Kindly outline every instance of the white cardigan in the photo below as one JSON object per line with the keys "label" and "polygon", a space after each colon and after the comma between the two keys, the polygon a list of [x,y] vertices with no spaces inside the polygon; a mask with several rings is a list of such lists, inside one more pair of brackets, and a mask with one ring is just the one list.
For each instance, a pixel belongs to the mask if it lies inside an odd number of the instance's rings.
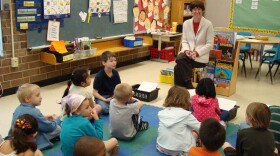
{"label": "white cardigan", "polygon": [[199,56],[200,57],[195,58],[196,63],[197,62],[204,63],[208,63],[209,59],[209,53],[212,48],[213,48],[214,36],[213,26],[211,22],[203,17],[201,17],[201,22],[200,20],[198,31],[196,35],[195,37],[195,35],[193,25],[193,18],[188,20],[183,23],[183,29],[182,44],[182,48],[180,52],[181,53],[185,51],[185,50],[196,51],[198,52]]}

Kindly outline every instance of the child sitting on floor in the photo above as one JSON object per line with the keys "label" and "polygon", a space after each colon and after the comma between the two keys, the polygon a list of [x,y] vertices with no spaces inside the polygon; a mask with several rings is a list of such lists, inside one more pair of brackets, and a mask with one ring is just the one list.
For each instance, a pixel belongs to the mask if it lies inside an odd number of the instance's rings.
{"label": "child sitting on floor", "polygon": [[[216,98],[216,94],[214,82],[209,78],[204,78],[199,81],[199,82],[196,88],[196,93],[197,94],[192,97],[192,104],[193,114],[197,119],[197,120],[201,122],[207,118],[214,118],[218,121],[220,122],[220,120],[224,121],[228,121],[229,117],[229,112],[224,110],[220,110],[219,105],[218,99]],[[224,126],[226,126],[225,122],[221,122]]]}
{"label": "child sitting on floor", "polygon": [[239,130],[237,134],[236,146],[235,150],[227,141],[222,147],[226,156],[261,156],[268,156],[277,155],[278,153],[277,148],[275,148],[274,138],[273,135],[268,129],[270,122],[271,117],[271,113],[267,105],[257,102],[253,102],[247,106],[246,113],[246,121],[250,127],[245,129]]}
{"label": "child sitting on floor", "polygon": [[149,125],[149,123],[145,121],[142,121],[141,117],[139,115],[140,109],[142,106],[142,102],[132,97],[133,96],[133,92],[132,88],[129,84],[125,83],[121,83],[116,86],[114,92],[114,98],[110,103],[110,117],[109,115],[110,121],[109,126],[111,135],[119,139],[128,140],[130,140],[135,137],[138,132],[147,129]]}
{"label": "child sitting on floor", "polygon": [[[99,119],[97,112],[89,106],[89,100],[84,97],[85,96],[74,94],[70,94],[63,98],[61,102],[63,109],[67,115],[67,117],[63,120],[61,132],[60,136],[61,142],[61,150],[63,155],[66,156],[73,156],[74,146],[77,141],[77,140],[83,136],[93,136],[98,138],[102,140],[103,138],[103,121]],[[110,151],[115,148],[119,148],[116,146],[118,142],[115,138],[112,138],[107,141],[104,141],[106,149]],[[88,118],[93,118],[94,120],[92,121],[88,120]]]}
{"label": "child sitting on floor", "polygon": [[81,95],[85,97],[89,100],[90,106],[95,109],[98,114],[100,114],[102,109],[102,108],[99,104],[95,104],[95,103],[92,98],[93,98],[93,94],[86,89],[87,86],[90,86],[91,80],[90,75],[90,71],[86,68],[79,68],[77,69],[76,69],[72,72],[70,80],[68,82],[67,87],[62,97],[64,97],[68,95],[69,94],[77,94]]}
{"label": "child sitting on floor", "polygon": [[168,94],[163,105],[166,109],[159,111],[158,115],[159,119],[159,124],[157,142],[156,148],[162,153],[168,155],[187,155],[190,147],[196,145],[196,139],[192,132],[193,130],[198,131],[200,126],[200,122],[192,115],[190,111],[188,111],[191,106],[190,99],[190,95],[187,89],[178,86],[174,86],[169,89]]}
{"label": "child sitting on floor", "polygon": [[58,118],[56,114],[52,115],[43,116],[43,115],[40,110],[35,107],[41,105],[42,98],[40,92],[40,88],[38,85],[34,84],[24,84],[19,87],[17,92],[17,96],[21,104],[14,110],[11,126],[9,133],[9,137],[12,133],[12,128],[16,120],[19,116],[24,114],[28,114],[34,117],[38,121],[39,125],[38,134],[35,139],[36,144],[37,144],[40,150],[51,147],[54,145],[50,142],[50,140],[58,138],[60,133],[60,127],[57,123]]}
{"label": "child sitting on floor", "polygon": [[196,147],[194,146],[190,148],[189,152],[189,156],[222,156],[218,151],[219,148],[224,144],[226,136],[226,132],[224,127],[214,118],[206,118],[201,124],[201,126],[199,130],[199,133],[201,144],[202,147]]}
{"label": "child sitting on floor", "polygon": [[108,51],[104,51],[100,57],[100,58],[104,67],[104,68],[99,70],[99,71],[95,76],[94,82],[93,85],[93,94],[95,98],[95,102],[101,105],[102,107],[102,113],[104,114],[108,114],[109,112],[109,108],[110,100],[113,99],[113,93],[116,85],[120,83],[121,83],[120,77],[118,71],[114,69],[116,69],[117,62],[115,54]]}
{"label": "child sitting on floor", "polygon": [[0,155],[3,156],[11,156],[15,155],[22,156],[30,156],[28,155],[37,156],[43,156],[42,152],[41,151],[37,149],[37,145],[33,140],[36,136],[38,133],[38,124],[36,119],[32,116],[28,114],[24,114],[18,117],[13,125],[11,137],[10,139],[2,141],[0,144]]}

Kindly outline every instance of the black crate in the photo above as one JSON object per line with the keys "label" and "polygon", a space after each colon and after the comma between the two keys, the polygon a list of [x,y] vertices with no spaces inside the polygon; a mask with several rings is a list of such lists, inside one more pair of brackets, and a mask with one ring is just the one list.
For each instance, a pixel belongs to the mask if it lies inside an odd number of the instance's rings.
{"label": "black crate", "polygon": [[230,111],[229,109],[229,113],[230,115],[229,120],[231,120],[235,118],[237,114],[237,111],[240,106],[235,105],[234,108],[233,107]]}
{"label": "black crate", "polygon": [[138,89],[140,85],[138,84],[132,86],[134,93],[133,97],[134,97],[142,101],[149,102],[157,98],[158,96],[158,94],[159,88],[157,88],[154,90],[150,92],[148,92],[137,90]]}

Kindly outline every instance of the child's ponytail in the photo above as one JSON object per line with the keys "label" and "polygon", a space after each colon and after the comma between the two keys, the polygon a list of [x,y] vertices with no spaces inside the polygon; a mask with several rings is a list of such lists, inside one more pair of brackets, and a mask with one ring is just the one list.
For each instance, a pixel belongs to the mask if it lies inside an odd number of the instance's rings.
{"label": "child's ponytail", "polygon": [[28,114],[24,114],[24,115],[19,116],[14,125],[12,133],[12,139],[11,141],[14,148],[17,154],[25,152],[30,149],[31,150],[34,152],[37,150],[37,144],[30,139],[31,135],[34,135],[38,130],[38,124],[36,119],[32,116]]}
{"label": "child's ponytail", "polygon": [[68,95],[70,87],[72,83],[72,81],[70,79],[67,83],[67,88],[66,88],[62,97],[62,98]]}

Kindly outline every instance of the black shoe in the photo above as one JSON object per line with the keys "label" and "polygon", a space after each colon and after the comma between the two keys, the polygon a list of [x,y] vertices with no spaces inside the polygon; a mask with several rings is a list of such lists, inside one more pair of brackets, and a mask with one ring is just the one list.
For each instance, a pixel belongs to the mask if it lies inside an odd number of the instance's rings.
{"label": "black shoe", "polygon": [[188,89],[195,89],[192,84],[191,80],[187,80],[185,84],[187,85],[185,87]]}
{"label": "black shoe", "polygon": [[141,125],[140,130],[141,131],[148,129],[149,125],[150,124],[146,121],[142,121]]}
{"label": "black shoe", "polygon": [[58,135],[57,137],[50,139],[50,142],[54,143],[55,142],[60,141],[60,137]]}

